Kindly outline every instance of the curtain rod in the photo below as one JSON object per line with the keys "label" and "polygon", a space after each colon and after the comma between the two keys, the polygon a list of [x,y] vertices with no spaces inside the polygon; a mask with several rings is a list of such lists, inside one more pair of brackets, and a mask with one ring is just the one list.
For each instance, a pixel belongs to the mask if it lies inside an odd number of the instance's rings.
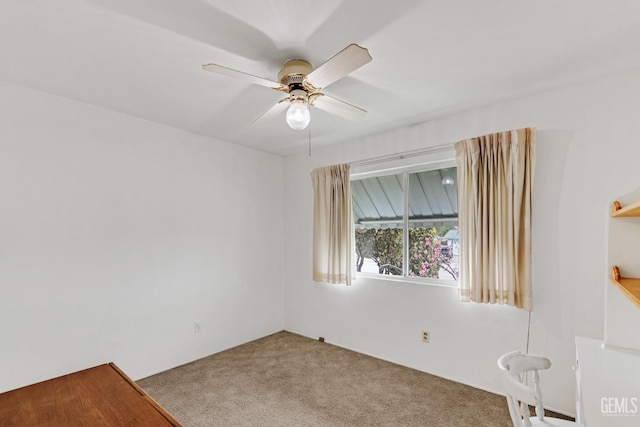
{"label": "curtain rod", "polygon": [[359,165],[375,164],[380,162],[401,159],[408,158],[421,155],[455,148],[453,143],[449,143],[431,147],[414,150],[405,152],[392,154],[388,155],[379,156],[361,160],[354,161],[348,163],[350,166]]}

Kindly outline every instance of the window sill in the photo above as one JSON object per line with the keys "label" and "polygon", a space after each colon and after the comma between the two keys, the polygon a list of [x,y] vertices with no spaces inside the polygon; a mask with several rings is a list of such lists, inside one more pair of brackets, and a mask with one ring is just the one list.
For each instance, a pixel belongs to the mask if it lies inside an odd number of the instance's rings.
{"label": "window sill", "polygon": [[411,276],[403,276],[385,275],[369,273],[355,273],[355,280],[364,279],[371,279],[392,282],[396,282],[411,283],[420,285],[437,286],[453,288],[457,288],[459,284],[456,280],[437,279],[433,279]]}

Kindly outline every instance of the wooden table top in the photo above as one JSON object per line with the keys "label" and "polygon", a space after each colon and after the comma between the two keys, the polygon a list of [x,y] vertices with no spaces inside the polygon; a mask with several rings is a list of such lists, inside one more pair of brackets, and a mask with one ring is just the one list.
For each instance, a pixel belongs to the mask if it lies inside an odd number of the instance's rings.
{"label": "wooden table top", "polygon": [[139,426],[143,427],[180,426],[178,422],[174,419],[115,365],[111,363],[98,366],[0,394],[0,426]]}

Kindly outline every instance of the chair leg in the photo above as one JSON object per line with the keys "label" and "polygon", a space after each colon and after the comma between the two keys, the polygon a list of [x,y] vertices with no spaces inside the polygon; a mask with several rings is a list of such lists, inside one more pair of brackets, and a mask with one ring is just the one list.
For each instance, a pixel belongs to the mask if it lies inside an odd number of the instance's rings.
{"label": "chair leg", "polygon": [[530,415],[530,410],[529,405],[524,402],[520,402],[520,411],[522,418],[522,423],[523,427],[533,427],[531,426]]}
{"label": "chair leg", "polygon": [[539,400],[535,407],[536,416],[541,422],[544,418],[544,410],[542,400],[542,394],[540,389],[539,380],[539,375],[537,370],[533,370],[533,385],[534,391],[539,398]]}

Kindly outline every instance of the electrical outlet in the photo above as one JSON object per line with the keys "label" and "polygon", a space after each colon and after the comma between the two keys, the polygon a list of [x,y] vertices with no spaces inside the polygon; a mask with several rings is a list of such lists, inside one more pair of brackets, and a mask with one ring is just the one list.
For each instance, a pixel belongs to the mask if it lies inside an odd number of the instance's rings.
{"label": "electrical outlet", "polygon": [[423,331],[422,334],[422,341],[426,343],[428,343],[430,339],[430,332],[428,331]]}
{"label": "electrical outlet", "polygon": [[194,321],[194,333],[200,333],[202,330],[202,326],[201,321]]}

